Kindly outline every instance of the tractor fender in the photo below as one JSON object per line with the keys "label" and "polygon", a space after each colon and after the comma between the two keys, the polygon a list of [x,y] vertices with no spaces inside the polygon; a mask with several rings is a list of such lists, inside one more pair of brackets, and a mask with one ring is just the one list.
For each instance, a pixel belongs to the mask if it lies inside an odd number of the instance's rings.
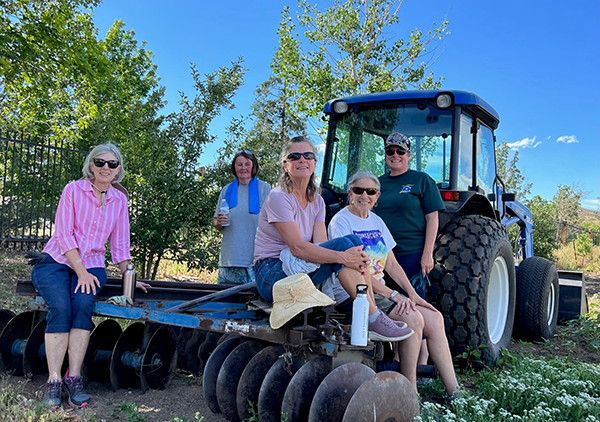
{"label": "tractor fender", "polygon": [[[460,191],[458,200],[444,200],[444,202],[446,209],[439,213],[439,230],[441,231],[449,222],[466,215],[477,215],[490,218],[500,222],[498,213],[493,207],[490,201],[482,193],[471,191]],[[441,192],[443,195],[444,191]]]}

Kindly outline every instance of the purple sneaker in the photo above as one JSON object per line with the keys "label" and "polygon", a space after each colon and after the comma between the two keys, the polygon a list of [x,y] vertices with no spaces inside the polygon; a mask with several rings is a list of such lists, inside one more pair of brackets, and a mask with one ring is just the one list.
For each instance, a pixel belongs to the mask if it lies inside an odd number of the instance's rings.
{"label": "purple sneaker", "polygon": [[399,326],[392,320],[381,312],[374,323],[369,323],[369,338],[373,341],[398,341],[403,340],[411,336],[415,332],[409,328],[402,328]]}

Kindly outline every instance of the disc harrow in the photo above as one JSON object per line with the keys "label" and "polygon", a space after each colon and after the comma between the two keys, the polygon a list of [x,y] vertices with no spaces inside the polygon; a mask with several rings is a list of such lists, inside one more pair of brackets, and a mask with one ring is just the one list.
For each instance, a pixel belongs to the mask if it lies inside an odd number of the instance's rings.
{"label": "disc harrow", "polygon": [[[336,313],[334,307],[307,309],[277,331],[268,324],[270,306],[260,301],[253,283],[232,287],[210,284],[152,282],[148,294],[139,294],[133,306],[118,306],[106,302],[107,298],[120,294],[120,280],[110,279],[94,303],[94,316],[105,317],[92,331],[82,370],[85,385],[91,382],[110,384],[114,390],[126,388],[165,389],[177,368],[202,376],[204,397],[212,412],[221,412],[228,421],[237,422],[246,420],[256,413],[260,422],[277,421],[358,421],[385,420],[389,422],[411,420],[419,411],[418,399],[409,382],[400,374],[388,371],[375,373],[391,366],[384,348],[380,343],[370,343],[365,347],[350,346],[347,316]],[[0,310],[0,364],[3,371],[31,377],[47,371],[44,345],[45,303],[37,296],[29,305],[30,311],[15,315],[9,311]],[[16,286],[18,294],[36,296],[31,282],[23,281]],[[373,414],[386,415],[385,419],[373,418]],[[359,413],[363,406],[368,414]]]}

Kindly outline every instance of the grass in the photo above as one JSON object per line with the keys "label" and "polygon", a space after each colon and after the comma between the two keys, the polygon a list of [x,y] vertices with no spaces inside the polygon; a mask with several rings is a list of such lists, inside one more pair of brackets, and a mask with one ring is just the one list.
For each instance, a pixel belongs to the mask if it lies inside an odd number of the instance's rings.
{"label": "grass", "polygon": [[[507,422],[516,421],[529,422],[575,421],[592,422],[600,422],[600,365],[596,363],[579,362],[570,357],[535,358],[531,353],[513,353],[505,351],[502,359],[493,369],[487,368],[478,372],[470,371],[459,375],[460,380],[474,383],[471,391],[464,391],[460,397],[446,406],[433,402],[425,402],[422,407],[420,416],[416,420],[422,422],[445,421],[484,422],[498,421]],[[590,301],[590,313],[571,323],[562,334],[567,342],[577,343],[598,352],[600,339],[600,294],[596,294]],[[443,397],[443,387],[440,380],[436,380],[428,389],[429,393],[438,398]]]}

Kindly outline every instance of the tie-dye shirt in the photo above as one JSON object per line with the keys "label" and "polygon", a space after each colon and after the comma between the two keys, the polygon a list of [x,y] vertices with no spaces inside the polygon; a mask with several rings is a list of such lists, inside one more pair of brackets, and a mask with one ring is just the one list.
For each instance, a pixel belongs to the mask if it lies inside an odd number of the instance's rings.
{"label": "tie-dye shirt", "polygon": [[[364,249],[371,261],[370,271],[374,278],[382,282],[384,276],[383,272],[387,259],[388,253],[394,248],[396,244],[389,230],[381,218],[372,212],[369,212],[368,218],[361,218],[349,212],[347,208],[344,208],[333,217],[328,227],[328,235],[329,239],[344,236],[350,234],[354,234],[361,238],[364,245]],[[350,296],[343,290],[336,289],[334,285],[334,292],[336,296],[336,302],[340,303]]]}

